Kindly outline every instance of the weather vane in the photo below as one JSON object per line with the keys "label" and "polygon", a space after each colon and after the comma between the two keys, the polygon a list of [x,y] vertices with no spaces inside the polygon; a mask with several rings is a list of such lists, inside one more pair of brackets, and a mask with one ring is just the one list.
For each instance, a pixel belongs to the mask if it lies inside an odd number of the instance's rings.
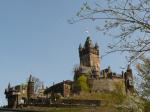
{"label": "weather vane", "polygon": [[88,36],[90,36],[90,34],[87,28],[85,32],[87,35]]}

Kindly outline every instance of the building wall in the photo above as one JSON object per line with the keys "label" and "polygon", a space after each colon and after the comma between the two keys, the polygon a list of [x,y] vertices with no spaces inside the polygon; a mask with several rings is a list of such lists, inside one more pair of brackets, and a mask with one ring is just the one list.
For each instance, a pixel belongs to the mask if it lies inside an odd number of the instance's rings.
{"label": "building wall", "polygon": [[116,79],[118,78],[114,79],[101,79],[97,80],[91,79],[88,80],[88,83],[90,87],[92,92],[112,92],[116,91],[120,92],[125,93],[125,88],[124,79],[118,79],[120,78]]}
{"label": "building wall", "polygon": [[63,91],[63,96],[65,97],[69,97],[71,92],[71,85],[65,84],[63,86],[64,90]]}
{"label": "building wall", "polygon": [[69,81],[64,81],[59,83],[58,83],[46,89],[44,93],[47,95],[45,96],[48,96],[52,94],[59,94],[59,93],[64,97],[69,97],[71,93],[71,89],[72,81],[67,82]]}

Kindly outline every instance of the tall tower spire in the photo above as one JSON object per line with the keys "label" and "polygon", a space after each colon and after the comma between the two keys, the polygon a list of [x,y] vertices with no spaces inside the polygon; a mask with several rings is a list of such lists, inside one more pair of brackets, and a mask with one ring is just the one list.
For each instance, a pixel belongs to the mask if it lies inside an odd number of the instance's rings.
{"label": "tall tower spire", "polygon": [[32,97],[34,94],[34,83],[32,75],[30,74],[28,82],[27,93],[27,95],[28,99],[32,98]]}

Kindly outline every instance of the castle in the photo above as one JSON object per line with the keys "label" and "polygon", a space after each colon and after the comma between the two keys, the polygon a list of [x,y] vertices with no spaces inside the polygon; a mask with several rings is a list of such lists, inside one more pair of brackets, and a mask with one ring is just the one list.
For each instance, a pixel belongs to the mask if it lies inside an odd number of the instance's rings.
{"label": "castle", "polygon": [[117,87],[116,84],[123,84],[121,93],[122,92],[127,93],[127,94],[132,91],[133,91],[134,87],[133,86],[133,80],[132,69],[128,66],[126,71],[119,74],[116,73],[111,70],[111,66],[103,70],[101,70],[100,63],[100,58],[99,47],[97,43],[96,42],[95,46],[89,36],[87,38],[83,47],[80,43],[79,47],[79,51],[80,65],[74,69],[74,80],[72,81],[68,80],[60,82],[61,83],[54,84],[50,87],[44,88],[44,86],[41,87],[37,93],[35,93],[35,81],[32,76],[31,74],[27,83],[27,84],[18,85],[12,88],[9,82],[8,88],[5,89],[5,94],[8,101],[8,108],[15,108],[20,105],[21,105],[46,104],[44,105],[50,104],[54,102],[59,98],[59,99],[63,98],[63,99],[67,98],[68,99],[71,95],[75,94],[81,90],[76,89],[75,85],[75,81],[82,75],[83,75],[88,78],[87,79],[87,84],[91,90],[88,91],[93,92],[103,92],[110,91],[108,92],[116,91]]}
{"label": "castle", "polygon": [[79,67],[76,67],[75,70],[74,80],[76,80],[82,73],[82,75],[84,74],[88,79],[87,83],[88,83],[89,86],[91,91],[99,92],[106,91],[115,91],[116,87],[114,87],[117,83],[124,84],[124,87],[123,92],[129,93],[132,89],[133,91],[133,77],[132,70],[130,67],[130,65],[129,64],[125,73],[122,70],[121,74],[118,74],[112,71],[110,66],[108,66],[108,68],[101,70],[100,65],[100,58],[99,47],[97,43],[93,44],[92,39],[91,41],[90,37],[87,37],[87,38],[84,45],[82,46],[80,43],[79,48],[79,53],[80,63]]}

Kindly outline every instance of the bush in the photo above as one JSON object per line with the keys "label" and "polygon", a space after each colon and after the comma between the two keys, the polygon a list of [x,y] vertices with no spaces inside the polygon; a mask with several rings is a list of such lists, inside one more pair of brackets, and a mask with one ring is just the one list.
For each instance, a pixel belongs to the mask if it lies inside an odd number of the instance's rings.
{"label": "bush", "polygon": [[87,77],[85,75],[81,74],[75,82],[76,87],[78,91],[89,91],[89,87],[87,83]]}

